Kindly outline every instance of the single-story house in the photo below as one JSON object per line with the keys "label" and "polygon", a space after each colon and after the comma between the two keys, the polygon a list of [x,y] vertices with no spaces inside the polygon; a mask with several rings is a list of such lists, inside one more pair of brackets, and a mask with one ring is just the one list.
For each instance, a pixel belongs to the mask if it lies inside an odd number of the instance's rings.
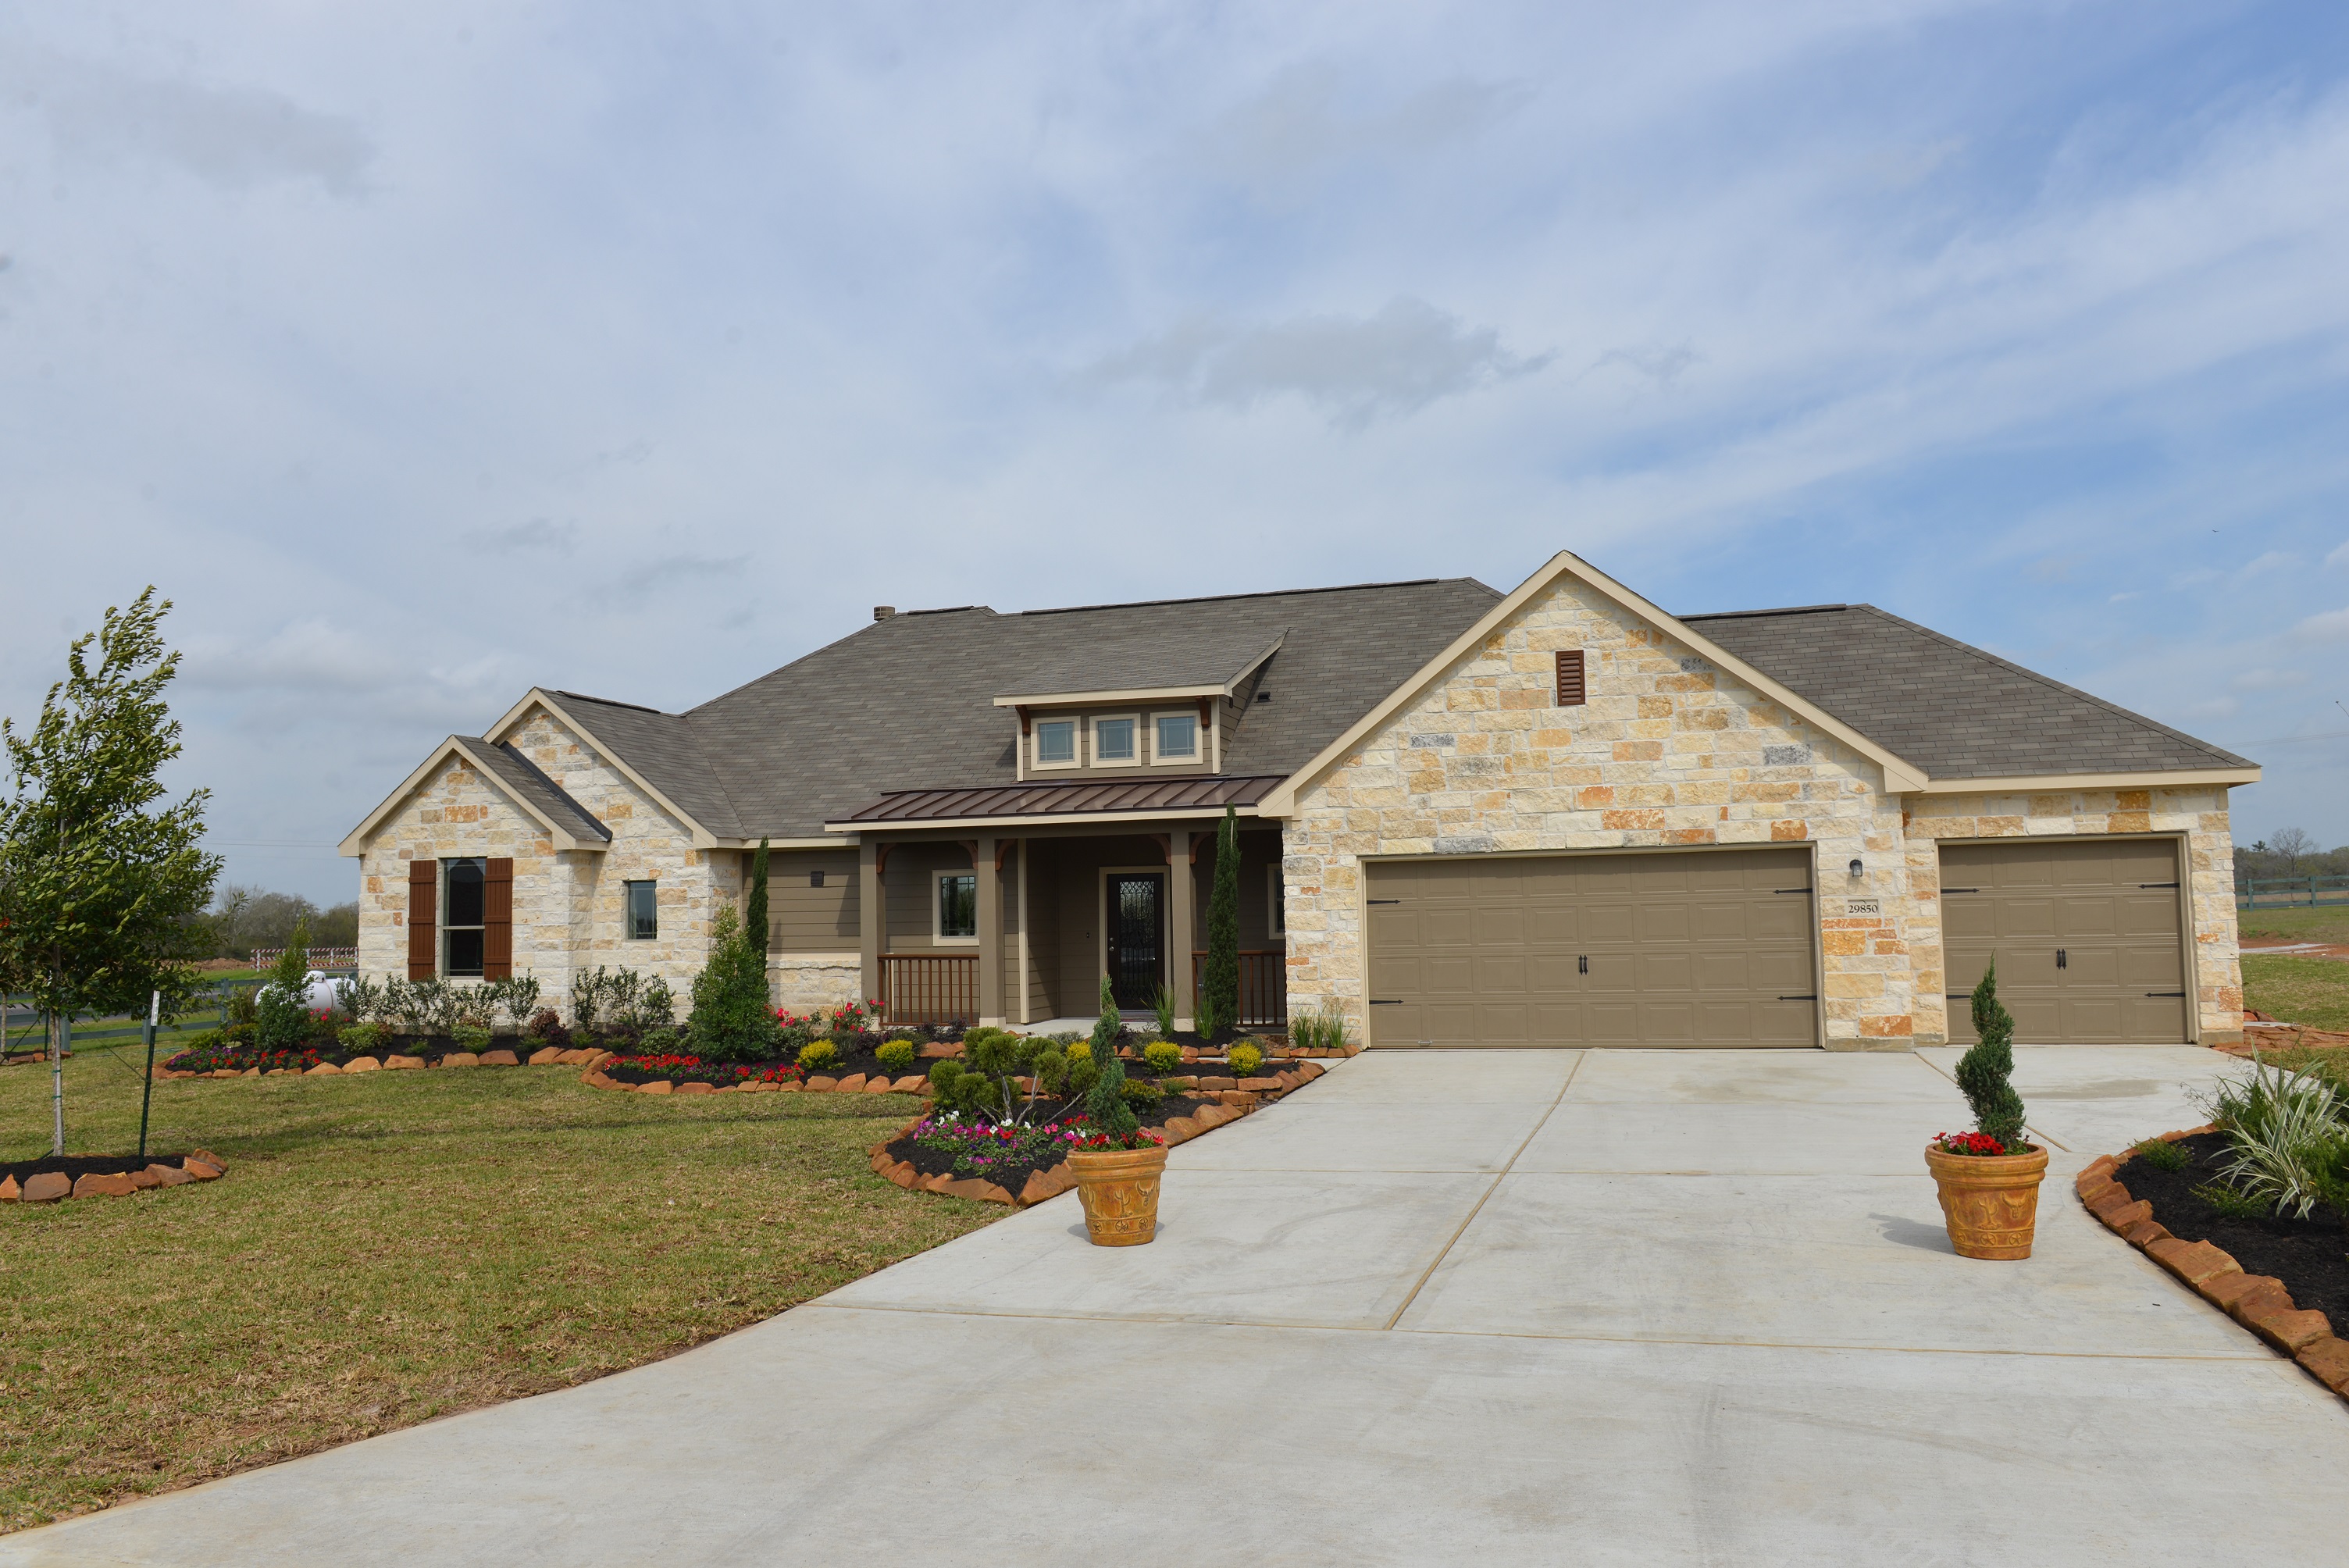
{"label": "single-story house", "polygon": [[714,913],[742,897],[752,848],[771,844],[770,963],[776,1002],[797,1009],[876,997],[895,1020],[1029,1023],[1091,1014],[1104,974],[1123,1007],[1147,1009],[1165,986],[1188,1024],[1221,818],[1237,813],[1244,1015],[1253,1024],[1335,1008],[1371,1047],[1588,1044],[1891,1047],[1971,1037],[1964,997],[1993,958],[2023,1042],[2228,1042],[2240,1038],[2241,1006],[2227,791],[2261,775],[2245,758],[1871,606],[1837,604],[1675,617],[1565,552],[1508,594],[1458,578],[1009,614],[979,606],[895,614],[687,713],[535,688],[478,736],[448,738],[343,842],[362,865],[360,963],[368,973],[492,977],[528,969],[558,998],[576,971],[602,964],[664,975],[681,995],[703,962]]}

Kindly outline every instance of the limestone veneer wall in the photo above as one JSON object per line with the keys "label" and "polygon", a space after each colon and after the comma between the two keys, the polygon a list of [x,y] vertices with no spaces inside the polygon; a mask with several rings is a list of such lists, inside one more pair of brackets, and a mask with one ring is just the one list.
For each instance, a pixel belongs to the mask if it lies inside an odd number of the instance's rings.
{"label": "limestone veneer wall", "polygon": [[[413,860],[479,855],[514,858],[514,968],[537,976],[548,1000],[567,1013],[568,988],[576,971],[602,965],[663,977],[678,995],[681,1015],[691,983],[706,961],[711,921],[721,903],[738,903],[742,891],[740,851],[696,850],[689,830],[596,753],[591,743],[541,709],[533,708],[507,738],[613,833],[605,850],[557,851],[543,831],[492,782],[453,756],[380,824],[361,858],[360,963],[364,973],[405,975],[409,863]],[[659,936],[653,941],[629,941],[625,933],[625,882],[636,879],[658,882]]]}
{"label": "limestone veneer wall", "polygon": [[2228,794],[2223,786],[2199,789],[1966,794],[1911,797],[1906,830],[1909,837],[1909,874],[1920,954],[1930,954],[1935,966],[1929,981],[1920,974],[1917,1027],[1946,1035],[1947,1021],[1940,966],[1938,841],[2011,838],[2158,834],[2183,840],[2181,876],[2187,886],[2192,942],[2189,987],[2194,994],[2200,1041],[2207,1045],[2234,1044],[2240,1040],[2242,994]]}

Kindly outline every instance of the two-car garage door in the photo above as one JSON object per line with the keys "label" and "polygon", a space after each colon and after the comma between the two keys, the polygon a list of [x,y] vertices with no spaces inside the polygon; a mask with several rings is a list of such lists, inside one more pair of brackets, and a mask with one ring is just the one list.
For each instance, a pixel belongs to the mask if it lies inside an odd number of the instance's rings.
{"label": "two-car garage door", "polygon": [[1371,1045],[1374,1046],[1590,1044],[1803,1046],[1816,1043],[1816,997],[1809,851],[1774,849],[1371,862],[1366,868]]}

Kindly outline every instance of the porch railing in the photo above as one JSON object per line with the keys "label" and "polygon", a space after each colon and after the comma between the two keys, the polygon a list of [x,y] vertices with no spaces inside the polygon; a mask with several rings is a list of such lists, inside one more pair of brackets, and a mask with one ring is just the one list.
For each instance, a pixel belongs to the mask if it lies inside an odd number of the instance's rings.
{"label": "porch railing", "polygon": [[930,1025],[974,1022],[978,1015],[978,956],[975,954],[885,954],[880,956],[884,1023],[895,1025]]}
{"label": "porch railing", "polygon": [[[1240,1016],[1234,1022],[1239,1026],[1270,1026],[1286,1023],[1286,977],[1285,949],[1241,950],[1238,954],[1238,999]],[[1194,1001],[1195,1006],[1207,954],[1204,949],[1194,951]]]}

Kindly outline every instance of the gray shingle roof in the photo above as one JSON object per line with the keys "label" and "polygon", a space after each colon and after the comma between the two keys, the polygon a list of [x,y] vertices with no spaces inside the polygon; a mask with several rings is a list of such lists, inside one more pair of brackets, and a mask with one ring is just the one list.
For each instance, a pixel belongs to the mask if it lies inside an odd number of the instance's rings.
{"label": "gray shingle roof", "polygon": [[1035,697],[1059,694],[1179,687],[1227,686],[1257,664],[1285,634],[1286,628],[1213,624],[1192,625],[1180,622],[1107,628],[1082,651],[1061,653],[1012,682],[997,696]]}
{"label": "gray shingle roof", "polygon": [[1690,626],[1937,779],[2251,767],[2241,757],[1868,604],[1682,616]]}
{"label": "gray shingle roof", "polygon": [[577,838],[609,842],[612,832],[513,747],[502,743],[493,745],[481,738],[458,738],[469,751],[497,775],[502,783]]}
{"label": "gray shingle roof", "polygon": [[[811,837],[886,793],[919,789],[994,788],[1014,782],[1016,718],[992,700],[1028,684],[1038,671],[1094,671],[1078,690],[1207,683],[1184,678],[1203,664],[1218,684],[1286,632],[1286,642],[1241,691],[1270,697],[1247,703],[1223,753],[1226,777],[1284,777],[1300,767],[1488,611],[1502,595],[1467,578],[1001,614],[985,607],[897,614],[679,716],[558,692],[565,709],[678,805],[720,838]],[[1157,645],[1176,651],[1172,665],[1154,665],[1137,656]],[[1092,684],[1103,669],[1118,679]]]}

